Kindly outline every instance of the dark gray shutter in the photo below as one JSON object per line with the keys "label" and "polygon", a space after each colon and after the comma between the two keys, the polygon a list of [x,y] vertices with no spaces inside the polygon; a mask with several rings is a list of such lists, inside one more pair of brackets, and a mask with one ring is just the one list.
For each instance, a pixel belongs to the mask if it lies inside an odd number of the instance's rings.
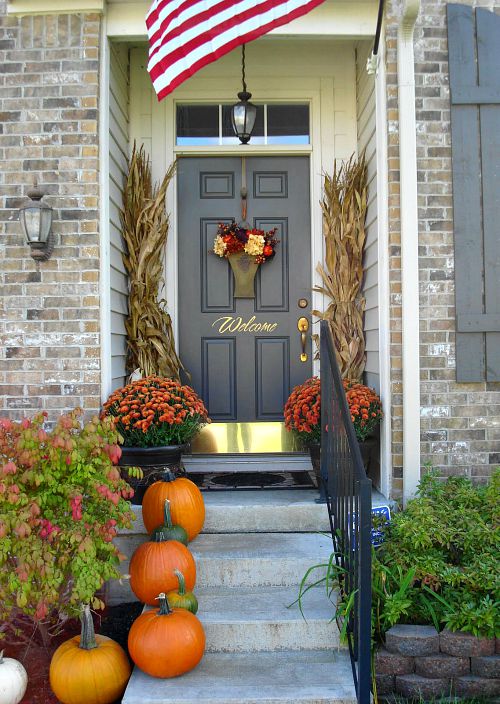
{"label": "dark gray shutter", "polygon": [[489,11],[450,3],[447,7],[451,109],[456,304],[456,373],[458,382],[500,381],[500,17]]}

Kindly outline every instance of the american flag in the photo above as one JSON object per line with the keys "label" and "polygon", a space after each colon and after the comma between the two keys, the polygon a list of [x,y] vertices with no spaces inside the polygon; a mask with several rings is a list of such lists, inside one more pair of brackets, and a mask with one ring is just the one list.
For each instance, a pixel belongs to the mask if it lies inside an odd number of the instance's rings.
{"label": "american flag", "polygon": [[150,48],[148,68],[159,101],[204,66],[214,61],[240,45],[253,40],[307,13],[325,0],[154,0],[146,18]]}

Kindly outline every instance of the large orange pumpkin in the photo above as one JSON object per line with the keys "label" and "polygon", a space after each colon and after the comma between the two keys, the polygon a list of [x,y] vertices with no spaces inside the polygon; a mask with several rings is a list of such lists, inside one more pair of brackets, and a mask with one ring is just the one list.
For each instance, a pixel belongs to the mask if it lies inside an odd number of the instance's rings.
{"label": "large orange pumpkin", "polygon": [[81,634],[66,641],[59,646],[52,657],[49,674],[51,687],[58,700],[64,704],[111,704],[122,696],[131,673],[131,667],[127,656],[119,644],[107,637],[95,634],[89,605],[86,605],[81,616],[82,627]]}
{"label": "large orange pumpkin", "polygon": [[201,492],[193,482],[185,477],[176,478],[172,471],[166,471],[163,480],[155,482],[147,489],[143,498],[142,507],[143,520],[148,533],[163,523],[164,513],[164,503],[167,498],[170,502],[171,518],[173,523],[181,526],[187,531],[189,540],[193,540],[202,529],[205,517],[205,507]]}
{"label": "large orange pumpkin", "polygon": [[171,591],[177,587],[177,578],[173,570],[179,569],[184,574],[187,590],[192,591],[196,581],[196,568],[194,559],[188,548],[178,541],[165,539],[163,531],[156,531],[153,539],[140,545],[135,551],[131,559],[129,568],[131,589],[140,601],[149,605],[156,605],[158,592]]}
{"label": "large orange pumpkin", "polygon": [[129,654],[136,665],[146,673],[154,677],[167,678],[175,677],[190,671],[199,663],[203,656],[205,645],[205,635],[202,625],[195,615],[184,609],[170,609],[165,594],[161,593],[158,598],[160,605],[159,609],[147,611],[140,615],[133,624],[129,632],[128,645]]}

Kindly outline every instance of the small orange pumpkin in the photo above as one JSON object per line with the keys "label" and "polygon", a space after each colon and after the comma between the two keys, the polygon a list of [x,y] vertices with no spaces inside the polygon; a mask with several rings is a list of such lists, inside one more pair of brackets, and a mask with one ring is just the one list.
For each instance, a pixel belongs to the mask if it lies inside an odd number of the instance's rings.
{"label": "small orange pumpkin", "polygon": [[185,477],[177,477],[168,469],[163,475],[163,479],[154,483],[146,490],[142,504],[142,512],[144,524],[148,533],[163,523],[164,511],[164,503],[166,499],[170,499],[171,518],[173,523],[182,526],[187,532],[190,542],[196,537],[203,527],[205,516],[205,508],[202,495],[198,487],[190,480]]}
{"label": "small orange pumpkin", "polygon": [[171,517],[170,502],[167,498],[164,503],[164,523],[160,526],[156,527],[152,532],[151,537],[154,537],[155,533],[162,530],[168,540],[177,540],[187,546],[188,542],[189,542],[187,532],[182,526],[173,524]]}
{"label": "small orange pumpkin", "polygon": [[62,704],[111,704],[122,696],[131,673],[131,667],[127,656],[118,643],[105,636],[95,634],[89,605],[85,605],[81,615],[82,630],[80,636],[76,636],[62,643],[55,652],[51,660],[49,676],[52,690]]}
{"label": "small orange pumpkin", "polygon": [[186,590],[184,575],[179,570],[175,569],[174,572],[178,581],[178,589],[167,593],[167,599],[171,608],[183,608],[195,614],[198,612],[198,601],[195,595],[191,592]]}
{"label": "small orange pumpkin", "polygon": [[202,625],[195,615],[184,609],[171,609],[164,592],[158,596],[160,608],[143,612],[133,623],[128,635],[128,649],[131,657],[135,664],[147,674],[155,677],[164,678],[176,677],[190,671],[197,666],[203,656],[205,647],[205,635]]}
{"label": "small orange pumpkin", "polygon": [[171,591],[177,587],[177,578],[174,573],[174,569],[178,569],[183,573],[188,590],[192,590],[196,581],[196,568],[194,559],[188,548],[178,541],[172,540],[166,540],[163,532],[159,529],[151,540],[138,546],[131,558],[129,569],[130,575],[130,587],[139,600],[148,605],[155,605],[158,593],[162,591]]}

